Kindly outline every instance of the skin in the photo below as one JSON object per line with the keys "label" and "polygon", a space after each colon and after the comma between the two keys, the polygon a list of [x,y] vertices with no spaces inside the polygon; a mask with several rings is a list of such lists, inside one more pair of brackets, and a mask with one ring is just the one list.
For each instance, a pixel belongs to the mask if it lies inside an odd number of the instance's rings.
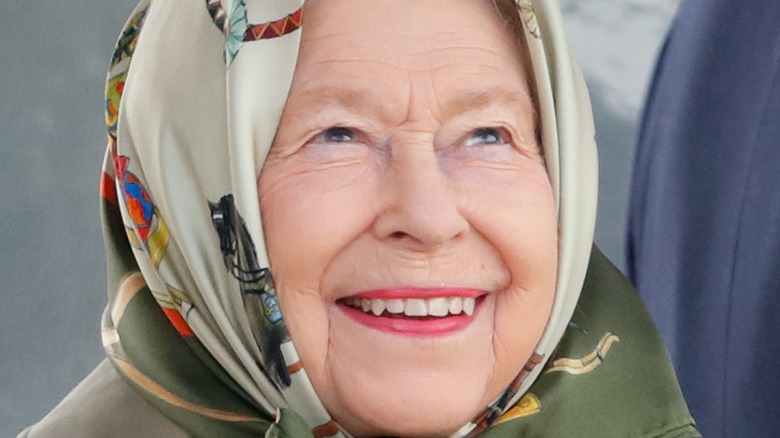
{"label": "skin", "polygon": [[[291,335],[318,396],[336,421],[356,436],[445,436],[455,432],[500,395],[530,357],[548,320],[554,296],[557,260],[557,225],[552,192],[537,140],[527,78],[517,44],[488,1],[472,0],[314,0],[307,2],[306,24],[292,87],[276,139],[258,181],[267,246],[281,304]],[[407,336],[375,330],[347,317],[339,300],[362,291],[397,287],[461,287],[479,289],[486,294],[472,322],[462,330],[438,336]]]}

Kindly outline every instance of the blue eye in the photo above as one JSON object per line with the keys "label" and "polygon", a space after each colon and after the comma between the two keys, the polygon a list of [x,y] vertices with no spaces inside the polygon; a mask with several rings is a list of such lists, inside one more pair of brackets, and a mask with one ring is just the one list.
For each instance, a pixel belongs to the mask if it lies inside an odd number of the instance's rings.
{"label": "blue eye", "polygon": [[357,135],[353,129],[344,127],[334,127],[326,130],[321,133],[320,137],[323,142],[340,143],[344,143],[353,142],[357,141]]}
{"label": "blue eye", "polygon": [[506,140],[501,132],[500,128],[489,127],[487,128],[479,128],[470,133],[466,140],[465,144],[466,146],[489,145],[498,145],[506,143]]}

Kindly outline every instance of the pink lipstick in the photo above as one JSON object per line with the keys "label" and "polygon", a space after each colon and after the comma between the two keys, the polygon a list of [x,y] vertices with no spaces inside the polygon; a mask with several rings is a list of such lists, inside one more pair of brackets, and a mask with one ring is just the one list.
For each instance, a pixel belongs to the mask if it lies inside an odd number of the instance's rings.
{"label": "pink lipstick", "polygon": [[386,332],[409,336],[443,336],[462,330],[473,321],[487,292],[481,290],[466,288],[422,288],[400,287],[366,291],[338,300],[339,308],[357,322],[367,327]]}

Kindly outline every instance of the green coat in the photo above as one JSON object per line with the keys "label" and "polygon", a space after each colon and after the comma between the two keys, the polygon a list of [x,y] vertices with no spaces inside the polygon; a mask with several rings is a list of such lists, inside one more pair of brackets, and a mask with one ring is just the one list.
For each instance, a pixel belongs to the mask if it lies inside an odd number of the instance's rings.
{"label": "green coat", "polygon": [[[651,319],[633,288],[621,274],[598,250],[594,248],[581,297],[567,331],[544,371],[519,403],[498,420],[498,424],[479,436],[486,438],[519,437],[595,437],[599,438],[638,437],[700,437],[684,401],[666,350]],[[103,362],[43,420],[20,434],[19,438],[58,437],[158,437],[175,438],[196,435],[204,429],[185,431],[161,414],[127,383],[107,362]],[[271,427],[265,436],[295,438],[313,436],[294,412],[282,410],[280,423]]]}

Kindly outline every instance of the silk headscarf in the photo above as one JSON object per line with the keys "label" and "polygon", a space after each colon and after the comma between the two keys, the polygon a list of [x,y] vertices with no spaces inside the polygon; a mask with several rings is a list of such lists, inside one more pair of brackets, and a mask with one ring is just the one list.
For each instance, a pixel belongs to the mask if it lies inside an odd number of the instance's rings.
{"label": "silk headscarf", "polygon": [[[171,420],[195,436],[256,436],[284,423],[284,417],[296,417],[316,436],[350,436],[332,420],[315,393],[286,330],[276,298],[264,242],[256,182],[275,135],[293,76],[305,14],[302,0],[141,0],[119,39],[108,76],[106,91],[108,143],[101,185],[102,210],[109,269],[109,303],[102,319],[103,344],[115,369]],[[517,0],[533,68],[545,159],[557,206],[559,229],[558,277],[552,314],[534,353],[506,392],[454,436],[468,436],[490,427],[493,421],[516,402],[534,381],[564,333],[579,298],[592,246],[597,194],[597,162],[591,108],[584,81],[565,40],[561,15],[556,0]]]}

